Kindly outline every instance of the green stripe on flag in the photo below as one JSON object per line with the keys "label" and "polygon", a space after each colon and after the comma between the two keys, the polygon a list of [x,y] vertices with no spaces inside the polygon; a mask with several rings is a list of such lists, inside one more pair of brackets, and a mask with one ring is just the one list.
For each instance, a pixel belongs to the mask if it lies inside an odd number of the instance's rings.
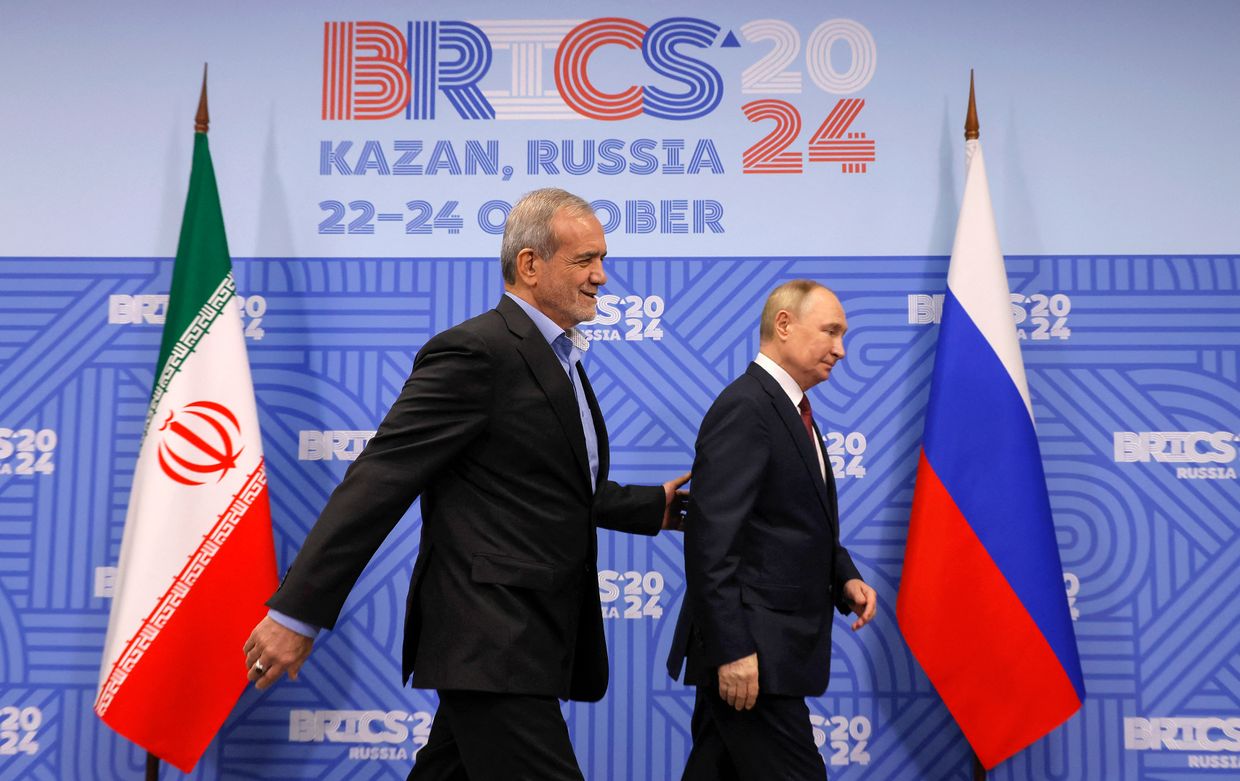
{"label": "green stripe on flag", "polygon": [[156,375],[161,378],[176,343],[182,342],[202,311],[232,271],[217,187],[206,133],[195,133],[190,182],[174,268]]}
{"label": "green stripe on flag", "polygon": [[174,342],[162,364],[154,386],[148,408],[143,435],[145,437],[153,415],[172,381],[180,371],[184,363],[194,351],[199,341],[206,336],[215,320],[226,311],[235,298],[236,291],[233,276],[229,273],[220,283],[178,340]]}

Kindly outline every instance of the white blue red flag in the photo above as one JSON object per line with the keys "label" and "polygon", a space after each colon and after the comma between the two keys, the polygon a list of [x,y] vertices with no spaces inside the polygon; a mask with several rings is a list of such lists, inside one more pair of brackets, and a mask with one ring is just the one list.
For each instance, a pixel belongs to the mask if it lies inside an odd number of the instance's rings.
{"label": "white blue red flag", "polygon": [[979,141],[967,141],[968,171],[948,276],[897,609],[898,622],[905,639],[984,766],[990,769],[1045,735],[1079,710],[1085,691],[1031,406]]}

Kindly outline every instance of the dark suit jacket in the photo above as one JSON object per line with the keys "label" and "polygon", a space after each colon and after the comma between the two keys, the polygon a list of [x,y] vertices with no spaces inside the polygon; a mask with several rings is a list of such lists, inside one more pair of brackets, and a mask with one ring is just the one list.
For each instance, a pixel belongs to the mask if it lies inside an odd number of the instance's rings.
{"label": "dark suit jacket", "polygon": [[677,678],[687,654],[686,684],[713,684],[718,666],[758,652],[760,693],[814,697],[825,690],[829,676],[833,603],[843,614],[850,611],[842,595],[843,582],[860,577],[846,549],[840,545],[836,493],[828,460],[825,482],[799,413],[775,379],[757,364],[750,364],[745,374],[726,387],[706,414],[697,437],[690,511],[685,526],[686,594],[668,662],[669,674]]}
{"label": "dark suit jacket", "polygon": [[331,497],[269,607],[318,626],[333,627],[347,595],[374,552],[417,496],[422,495],[422,538],[408,594],[402,678],[412,675],[414,687],[528,694],[597,701],[606,691],[608,672],[596,571],[596,526],[647,534],[657,534],[665,505],[662,487],[622,487],[608,480],[607,434],[595,397],[581,371],[599,442],[598,489],[591,491],[584,434],[572,385],[549,345],[521,308],[505,296],[496,308],[433,337],[417,355],[411,375],[378,430]]}

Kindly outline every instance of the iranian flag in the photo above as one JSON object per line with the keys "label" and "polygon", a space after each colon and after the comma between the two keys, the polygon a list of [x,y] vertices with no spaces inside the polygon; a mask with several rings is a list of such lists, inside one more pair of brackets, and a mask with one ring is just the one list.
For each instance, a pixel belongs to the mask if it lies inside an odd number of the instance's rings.
{"label": "iranian flag", "polygon": [[242,647],[252,628],[267,613],[263,603],[277,586],[266,478],[253,388],[216,183],[208,148],[204,79],[187,202],[176,257],[162,343],[126,520],[94,712],[111,728],[158,757],[187,772],[194,767],[247,684]]}

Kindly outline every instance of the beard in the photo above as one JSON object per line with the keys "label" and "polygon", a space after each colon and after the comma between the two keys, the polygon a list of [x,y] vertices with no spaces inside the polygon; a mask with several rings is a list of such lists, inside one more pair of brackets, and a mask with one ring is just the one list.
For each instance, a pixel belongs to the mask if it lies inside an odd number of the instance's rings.
{"label": "beard", "polygon": [[570,288],[562,290],[557,290],[548,302],[562,320],[572,320],[574,326],[593,319],[598,312],[598,306],[593,298],[586,295],[576,288]]}
{"label": "beard", "polygon": [[557,321],[571,321],[573,326],[593,319],[597,314],[596,299],[585,295],[582,291],[575,287],[566,287],[549,291],[545,298],[540,302],[542,310]]}

